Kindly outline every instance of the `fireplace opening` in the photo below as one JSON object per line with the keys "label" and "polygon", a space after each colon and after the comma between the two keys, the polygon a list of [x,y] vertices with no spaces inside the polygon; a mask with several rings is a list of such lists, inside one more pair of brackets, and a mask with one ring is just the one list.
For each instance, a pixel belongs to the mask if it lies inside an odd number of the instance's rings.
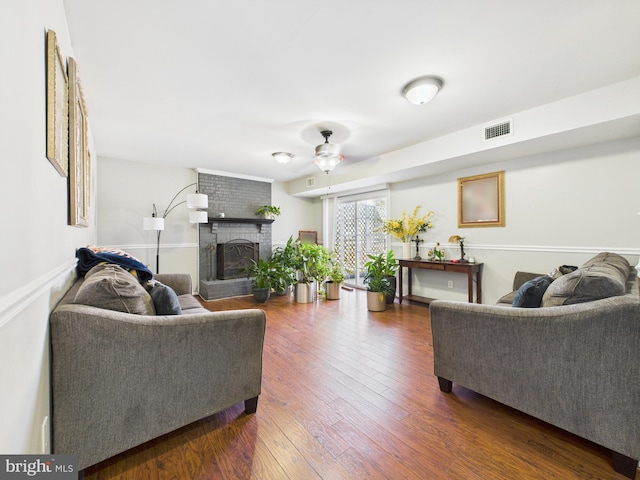
{"label": "fireplace opening", "polygon": [[217,244],[217,278],[222,280],[247,277],[247,268],[251,266],[251,260],[258,261],[259,255],[259,244],[243,239],[235,239],[222,244]]}

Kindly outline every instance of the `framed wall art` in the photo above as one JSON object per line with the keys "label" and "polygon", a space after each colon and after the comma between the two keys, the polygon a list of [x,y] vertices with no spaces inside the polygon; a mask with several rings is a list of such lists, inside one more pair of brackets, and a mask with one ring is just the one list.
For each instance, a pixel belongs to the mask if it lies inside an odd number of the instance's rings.
{"label": "framed wall art", "polygon": [[86,111],[80,82],[78,74],[77,64],[73,58],[68,58],[69,79],[69,192],[69,225],[84,227],[88,226],[88,211],[90,187],[90,175],[87,132],[87,122]]}
{"label": "framed wall art", "polygon": [[58,44],[56,35],[53,30],[48,30],[46,34],[46,117],[47,124],[46,133],[46,156],[61,176],[66,177],[68,173],[68,83],[65,64]]}
{"label": "framed wall art", "polygon": [[458,227],[504,227],[506,223],[505,218],[504,185],[504,171],[480,175],[458,178]]}

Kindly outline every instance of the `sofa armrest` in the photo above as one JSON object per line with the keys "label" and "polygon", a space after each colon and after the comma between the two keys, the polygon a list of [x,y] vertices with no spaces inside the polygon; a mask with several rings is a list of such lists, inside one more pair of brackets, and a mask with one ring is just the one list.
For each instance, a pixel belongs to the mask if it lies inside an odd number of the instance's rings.
{"label": "sofa armrest", "polygon": [[65,305],[57,308],[51,315],[52,372],[53,452],[79,455],[79,468],[83,469],[123,451],[243,401],[254,400],[261,393],[262,353],[266,320],[264,312],[256,309],[215,312],[177,316],[145,316],[105,310],[83,305]]}
{"label": "sofa armrest", "polygon": [[640,418],[640,318],[640,309],[637,295],[624,295],[581,304],[556,307],[521,309],[438,300],[431,303],[430,310],[434,357],[434,373],[443,380],[456,383],[632,458],[640,458],[640,430],[626,426],[629,418]]}
{"label": "sofa armrest", "polygon": [[513,291],[517,291],[524,283],[544,274],[528,272],[521,271],[517,271],[514,277],[513,287]]}
{"label": "sofa armrest", "polygon": [[193,294],[192,285],[192,280],[190,274],[181,273],[173,274],[157,274],[153,276],[157,281],[170,287],[174,290],[177,295],[189,294]]}

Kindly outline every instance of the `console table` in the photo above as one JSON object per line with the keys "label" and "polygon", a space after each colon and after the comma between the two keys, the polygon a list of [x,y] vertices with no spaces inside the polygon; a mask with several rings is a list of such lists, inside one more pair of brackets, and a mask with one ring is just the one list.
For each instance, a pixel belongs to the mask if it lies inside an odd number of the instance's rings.
{"label": "console table", "polygon": [[[425,260],[405,259],[399,259],[398,281],[399,285],[399,303],[402,303],[403,299],[411,301],[429,304],[433,299],[416,295],[412,295],[412,268],[423,269],[434,271],[464,273],[467,275],[467,280],[468,298],[470,303],[474,302],[473,286],[474,280],[476,284],[475,293],[476,303],[481,303],[481,278],[483,263],[470,263],[464,262],[456,263],[448,261],[437,262]],[[408,295],[404,295],[403,286],[403,267],[408,268]]]}

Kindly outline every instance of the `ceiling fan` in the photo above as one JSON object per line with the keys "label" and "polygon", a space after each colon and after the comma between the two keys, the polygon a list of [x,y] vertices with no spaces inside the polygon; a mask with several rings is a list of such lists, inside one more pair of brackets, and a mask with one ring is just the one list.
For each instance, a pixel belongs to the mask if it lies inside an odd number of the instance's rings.
{"label": "ceiling fan", "polygon": [[323,130],[319,133],[325,138],[325,142],[317,146],[315,150],[314,163],[324,172],[328,174],[330,172],[345,158],[340,154],[338,145],[328,143],[328,138],[334,133],[330,130]]}

